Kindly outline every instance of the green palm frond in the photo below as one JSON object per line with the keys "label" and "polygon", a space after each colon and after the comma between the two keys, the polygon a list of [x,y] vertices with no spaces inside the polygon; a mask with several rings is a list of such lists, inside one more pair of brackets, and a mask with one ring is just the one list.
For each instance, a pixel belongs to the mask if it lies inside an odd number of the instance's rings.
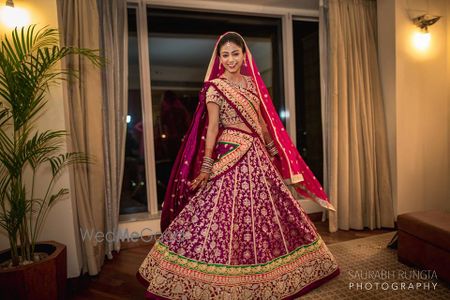
{"label": "green palm frond", "polygon": [[69,190],[66,188],[62,188],[55,194],[51,195],[50,199],[48,203],[49,207],[50,206],[57,200],[68,194],[69,194]]}
{"label": "green palm frond", "polygon": [[50,164],[52,171],[53,176],[56,176],[65,166],[81,163],[89,163],[90,161],[89,157],[85,154],[80,152],[71,152],[62,154],[56,156],[48,157],[46,159]]}
{"label": "green palm frond", "polygon": [[15,177],[13,176],[19,173],[15,172],[16,168],[17,169],[15,157],[14,142],[8,135],[5,131],[1,130],[0,131],[0,165],[1,165],[9,172],[8,176]]}
{"label": "green palm frond", "polygon": [[62,138],[68,134],[65,130],[61,130],[55,131],[48,130],[41,133],[37,132],[31,138],[27,139],[22,152],[23,154],[23,160],[27,161],[33,169],[37,169],[38,165],[45,161],[49,154],[51,154],[60,149],[63,142]]}
{"label": "green palm frond", "polygon": [[[32,258],[35,243],[49,207],[57,200],[68,194],[68,189],[62,187],[57,193],[53,193],[54,184],[57,177],[66,166],[90,161],[87,155],[79,152],[64,153],[64,143],[67,132],[63,130],[51,130],[39,131],[34,122],[43,114],[48,100],[47,95],[51,86],[73,78],[77,78],[77,71],[72,68],[61,68],[61,62],[64,58],[75,55],[95,66],[102,66],[105,60],[98,55],[99,51],[95,50],[68,46],[60,46],[58,30],[47,27],[38,29],[35,24],[27,27],[14,29],[10,35],[0,35],[0,227],[7,231],[13,256],[18,262],[17,239],[24,245],[30,245],[29,250],[24,252],[28,260]],[[43,191],[41,197],[35,195],[36,175],[41,166],[49,166],[52,172],[48,181],[43,187],[41,182],[38,193]],[[31,175],[25,171],[31,169]],[[28,250],[28,246],[21,247]]]}
{"label": "green palm frond", "polygon": [[44,28],[36,31],[35,26],[31,25],[26,31],[24,27],[20,30],[16,28],[13,32],[11,39],[5,35],[1,43],[0,66],[1,70],[0,79],[0,95],[8,102],[13,112],[15,128],[19,128],[32,119],[46,105],[45,96],[50,84],[58,82],[74,74],[72,70],[67,70],[55,69],[63,58],[73,55],[81,55],[95,65],[99,66],[103,63],[96,50],[72,47],[60,47],[58,41],[59,34],[57,30],[49,28]]}
{"label": "green palm frond", "polygon": [[0,128],[4,125],[11,119],[11,115],[8,109],[4,108],[0,110]]}

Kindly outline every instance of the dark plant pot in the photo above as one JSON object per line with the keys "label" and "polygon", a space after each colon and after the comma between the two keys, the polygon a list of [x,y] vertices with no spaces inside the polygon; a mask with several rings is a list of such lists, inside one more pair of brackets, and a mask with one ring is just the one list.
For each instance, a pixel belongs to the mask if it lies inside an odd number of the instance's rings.
{"label": "dark plant pot", "polygon": [[[62,244],[52,241],[46,241],[37,243],[34,252],[46,252],[49,256],[38,262],[6,270],[0,270],[0,299],[64,299],[66,291],[67,267],[66,246]],[[10,250],[0,251],[0,262],[8,261],[11,257]]]}

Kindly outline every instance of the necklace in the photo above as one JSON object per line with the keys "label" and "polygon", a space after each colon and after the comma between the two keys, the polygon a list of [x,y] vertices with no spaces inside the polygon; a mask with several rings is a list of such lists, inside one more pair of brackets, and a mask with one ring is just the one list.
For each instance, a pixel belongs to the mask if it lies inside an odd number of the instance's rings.
{"label": "necklace", "polygon": [[245,76],[241,76],[239,81],[234,81],[229,79],[225,77],[222,77],[225,79],[230,83],[241,88],[246,88],[246,81],[244,77]]}

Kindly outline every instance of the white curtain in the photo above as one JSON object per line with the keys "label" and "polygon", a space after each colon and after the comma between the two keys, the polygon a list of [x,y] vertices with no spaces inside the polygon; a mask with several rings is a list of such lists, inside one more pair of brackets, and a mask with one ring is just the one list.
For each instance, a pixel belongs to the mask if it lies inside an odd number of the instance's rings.
{"label": "white curtain", "polygon": [[[71,134],[70,151],[83,151],[93,158],[93,164],[78,166],[70,171],[73,182],[72,193],[76,206],[76,213],[80,233],[83,273],[87,272],[91,275],[97,275],[104,261],[105,254],[111,259],[113,250],[120,251],[120,243],[118,233],[120,198],[123,174],[126,130],[127,98],[127,24],[126,1],[118,0],[57,0],[62,43],[83,48],[100,49],[100,53],[105,59],[105,65],[101,68],[96,68],[78,57],[72,57],[65,62],[67,66],[79,70],[79,80],[74,84],[68,85],[66,92],[68,107],[69,130]],[[103,233],[104,239],[99,239],[94,235],[98,232]]]}
{"label": "white curtain", "polygon": [[[71,56],[65,62],[66,66],[78,70],[78,80],[67,86],[66,97],[68,112],[70,138],[69,145],[70,151],[81,151],[93,158],[92,163],[87,165],[80,165],[71,169],[72,186],[71,193],[74,200],[76,209],[74,213],[78,222],[81,246],[82,260],[82,273],[88,272],[90,276],[98,274],[104,261],[105,253],[105,243],[95,238],[97,232],[103,233],[105,229],[105,212],[104,150],[102,138],[104,131],[102,113],[102,88],[101,71],[86,60],[77,56]],[[97,5],[96,0],[58,0],[59,25],[62,36],[61,42],[66,45],[94,49],[99,49],[99,27]],[[84,234],[84,238],[80,237]]]}
{"label": "white curtain", "polygon": [[127,64],[127,20],[126,1],[120,0],[99,0],[98,5],[100,20],[100,32],[102,53],[107,61],[102,73],[104,132],[103,136],[105,163],[105,190],[106,232],[112,232],[106,242],[106,253],[111,260],[113,250],[120,251],[120,243],[118,231],[121,189],[123,177],[125,153],[127,104],[128,83]]}
{"label": "white curtain", "polygon": [[394,227],[394,220],[387,140],[386,125],[377,56],[377,21],[375,0],[322,0],[320,9],[322,100],[322,111],[324,134],[324,153],[325,161],[324,176],[325,188],[337,211],[330,213],[330,231],[367,228]]}

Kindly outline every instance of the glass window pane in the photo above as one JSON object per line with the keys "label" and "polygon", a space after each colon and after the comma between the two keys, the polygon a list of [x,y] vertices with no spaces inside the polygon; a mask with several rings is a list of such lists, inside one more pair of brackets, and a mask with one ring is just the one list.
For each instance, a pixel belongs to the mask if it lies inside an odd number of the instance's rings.
{"label": "glass window pane", "polygon": [[323,182],[323,150],[322,133],[321,110],[320,77],[319,48],[318,22],[310,21],[294,21],[294,51],[296,108],[297,148],[307,164],[321,183]]}
{"label": "glass window pane", "polygon": [[128,82],[128,106],[127,127],[125,157],[124,175],[123,180],[120,207],[120,214],[143,212],[147,212],[147,199],[145,165],[145,151],[143,134],[145,130],[142,125],[142,112],[141,93],[139,69],[139,63],[137,31],[137,10],[134,8],[128,8],[128,67],[129,71]]}

